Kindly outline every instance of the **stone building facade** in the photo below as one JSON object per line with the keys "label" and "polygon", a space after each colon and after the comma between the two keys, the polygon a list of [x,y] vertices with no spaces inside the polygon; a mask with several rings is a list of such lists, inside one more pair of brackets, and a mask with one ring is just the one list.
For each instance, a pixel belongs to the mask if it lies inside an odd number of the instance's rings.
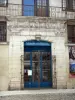
{"label": "stone building facade", "polygon": [[[58,2],[54,3],[56,1],[54,0],[49,0],[49,16],[28,16],[22,15],[23,13],[23,9],[22,0],[8,0],[8,6],[1,6],[0,9],[0,23],[6,22],[6,26],[5,31],[7,31],[6,34],[6,41],[1,41],[0,44],[0,91],[5,90],[13,90],[25,89],[24,84],[24,55],[24,42],[27,41],[37,40],[38,41],[46,41],[50,43],[51,43],[51,58],[52,68],[50,69],[52,72],[52,77],[51,75],[52,80],[52,84],[51,88],[63,89],[68,88],[75,88],[75,78],[71,78],[70,76],[69,61],[69,46],[74,46],[75,44],[73,43],[68,43],[68,32],[67,25],[74,25],[75,13],[75,12],[65,10],[64,11],[65,7],[64,5],[62,10],[62,0],[55,0]],[[7,0],[3,0],[6,1],[7,1]]]}

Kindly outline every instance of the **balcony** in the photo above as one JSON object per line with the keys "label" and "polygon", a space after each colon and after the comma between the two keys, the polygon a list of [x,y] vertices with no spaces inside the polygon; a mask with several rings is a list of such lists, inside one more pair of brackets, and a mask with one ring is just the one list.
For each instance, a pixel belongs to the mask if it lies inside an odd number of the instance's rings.
{"label": "balcony", "polygon": [[41,17],[46,17],[54,19],[59,19],[64,20],[68,19],[66,20],[71,19],[75,19],[75,12],[69,11],[68,13],[66,10],[62,10],[65,8],[62,9],[62,7],[58,7],[48,6],[50,7],[42,6],[44,7],[38,6],[37,8],[33,5],[26,5],[12,4],[8,4],[8,6],[6,7],[0,7],[0,16],[4,16],[15,17],[26,17],[27,16],[32,17],[30,16],[34,17],[32,16]]}

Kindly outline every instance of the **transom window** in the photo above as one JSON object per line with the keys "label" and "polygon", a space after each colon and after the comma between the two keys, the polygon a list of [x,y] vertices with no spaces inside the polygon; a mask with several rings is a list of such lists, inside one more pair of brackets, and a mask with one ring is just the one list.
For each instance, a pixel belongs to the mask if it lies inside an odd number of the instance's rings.
{"label": "transom window", "polygon": [[6,22],[0,22],[0,42],[6,42],[7,35],[6,28]]}

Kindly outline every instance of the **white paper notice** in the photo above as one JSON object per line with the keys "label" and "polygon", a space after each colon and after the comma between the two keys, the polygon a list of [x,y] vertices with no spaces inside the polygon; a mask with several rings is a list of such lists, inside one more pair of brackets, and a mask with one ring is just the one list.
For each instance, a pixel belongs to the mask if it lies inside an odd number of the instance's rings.
{"label": "white paper notice", "polygon": [[28,70],[28,76],[31,76],[32,74],[32,70]]}

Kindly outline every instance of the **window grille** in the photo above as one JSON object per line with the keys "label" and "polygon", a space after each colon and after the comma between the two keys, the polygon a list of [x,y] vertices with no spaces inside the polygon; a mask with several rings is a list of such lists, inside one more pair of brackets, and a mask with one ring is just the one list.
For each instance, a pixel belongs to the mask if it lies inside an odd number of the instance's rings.
{"label": "window grille", "polygon": [[71,43],[75,43],[75,25],[68,25],[68,42]]}
{"label": "window grille", "polygon": [[72,11],[74,11],[75,9],[75,0],[62,0],[62,4],[63,10]]}
{"label": "window grille", "polygon": [[6,22],[0,22],[0,42],[6,42],[7,35],[6,28]]}

